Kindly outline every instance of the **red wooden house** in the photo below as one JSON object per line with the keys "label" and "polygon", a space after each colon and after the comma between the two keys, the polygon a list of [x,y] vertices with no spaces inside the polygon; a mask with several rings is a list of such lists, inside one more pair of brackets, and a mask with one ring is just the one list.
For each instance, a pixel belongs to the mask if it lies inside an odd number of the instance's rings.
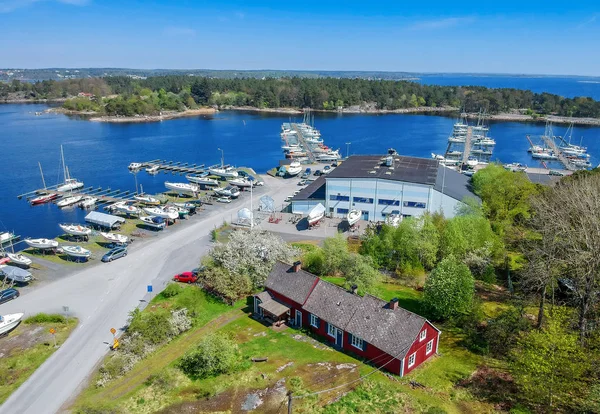
{"label": "red wooden house", "polygon": [[397,298],[387,302],[368,294],[363,297],[357,295],[355,290],[351,292],[321,279],[301,269],[300,261],[291,266],[278,261],[265,283],[265,291],[254,296],[254,313],[260,317],[275,323],[287,321],[298,327],[304,327],[325,338],[335,346],[351,352],[392,373],[403,376],[437,353],[440,331],[426,319],[399,307]]}

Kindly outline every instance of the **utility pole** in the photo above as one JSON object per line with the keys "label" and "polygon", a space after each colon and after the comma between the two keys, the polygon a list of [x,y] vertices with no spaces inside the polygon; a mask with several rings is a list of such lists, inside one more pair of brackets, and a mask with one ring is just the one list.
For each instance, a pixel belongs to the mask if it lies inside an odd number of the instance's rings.
{"label": "utility pole", "polygon": [[292,391],[288,391],[288,395],[287,393],[288,399],[288,414],[292,414]]}

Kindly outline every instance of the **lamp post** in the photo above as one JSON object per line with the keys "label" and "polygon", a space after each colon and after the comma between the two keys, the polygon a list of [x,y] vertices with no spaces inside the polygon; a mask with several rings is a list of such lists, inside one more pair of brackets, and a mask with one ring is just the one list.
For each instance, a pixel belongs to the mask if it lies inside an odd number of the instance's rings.
{"label": "lamp post", "polygon": [[346,158],[350,157],[349,156],[349,147],[351,144],[351,142],[346,142],[347,150],[347,154]]}

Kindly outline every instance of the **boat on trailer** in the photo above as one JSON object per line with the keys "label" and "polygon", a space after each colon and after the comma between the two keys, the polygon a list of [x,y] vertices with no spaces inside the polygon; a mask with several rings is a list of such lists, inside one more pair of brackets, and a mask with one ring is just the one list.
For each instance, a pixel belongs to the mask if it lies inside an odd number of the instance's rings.
{"label": "boat on trailer", "polygon": [[200,190],[198,186],[193,184],[185,183],[165,182],[165,187],[170,190],[174,191],[180,194],[187,194],[196,195]]}
{"label": "boat on trailer", "polygon": [[62,250],[68,255],[72,257],[79,258],[89,258],[91,255],[91,251],[80,246],[62,246]]}
{"label": "boat on trailer", "polygon": [[[159,217],[164,219],[175,220],[180,217],[179,216],[179,212],[171,210],[167,211],[168,210],[157,207],[144,207],[143,210],[145,213],[151,216]],[[142,219],[142,217],[139,218]]]}
{"label": "boat on trailer", "polygon": [[219,182],[215,179],[211,178],[208,177],[210,173],[206,172],[198,175],[186,175],[186,179],[192,183],[201,185],[212,186],[218,186]]}
{"label": "boat on trailer", "polygon": [[28,271],[24,269],[17,267],[13,266],[1,265],[0,268],[0,272],[4,277],[5,279],[20,283],[26,283],[32,280],[33,278],[32,274]]}

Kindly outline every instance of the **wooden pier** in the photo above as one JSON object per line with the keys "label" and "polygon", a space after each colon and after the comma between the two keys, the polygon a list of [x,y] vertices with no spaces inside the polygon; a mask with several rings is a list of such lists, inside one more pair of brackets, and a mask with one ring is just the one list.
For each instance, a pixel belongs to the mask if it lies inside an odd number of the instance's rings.
{"label": "wooden pier", "polygon": [[72,191],[60,191],[56,190],[56,186],[35,190],[18,196],[18,199],[25,198],[29,201],[30,199],[40,195],[57,194],[62,197],[78,196],[98,198],[97,204],[109,204],[117,202],[128,201],[133,199],[135,193],[129,190],[122,191],[117,189],[117,190],[88,187],[89,188],[83,188]]}
{"label": "wooden pier", "polygon": [[316,163],[316,158],[310,146],[306,142],[301,129],[300,129],[296,123],[292,123],[291,126],[293,129],[297,134],[297,138],[299,143],[303,149],[306,153],[310,163]]}
{"label": "wooden pier", "polygon": [[558,147],[552,137],[546,135],[542,135],[542,138],[546,146],[551,149],[554,154],[558,157],[558,161],[568,170],[573,171],[578,169],[567,159],[562,151]]}
{"label": "wooden pier", "polygon": [[466,165],[471,152],[471,145],[472,141],[473,131],[471,126],[468,126],[464,146],[462,157],[462,163]]}
{"label": "wooden pier", "polygon": [[[141,165],[140,170],[136,171],[139,172],[143,168],[147,168],[151,167],[158,166],[159,170],[175,172],[179,173],[192,174],[200,174],[206,172],[209,168],[213,168],[220,167],[220,164],[207,167],[203,164],[187,163],[163,160],[154,160],[140,163]],[[229,168],[229,165],[224,166]]]}

